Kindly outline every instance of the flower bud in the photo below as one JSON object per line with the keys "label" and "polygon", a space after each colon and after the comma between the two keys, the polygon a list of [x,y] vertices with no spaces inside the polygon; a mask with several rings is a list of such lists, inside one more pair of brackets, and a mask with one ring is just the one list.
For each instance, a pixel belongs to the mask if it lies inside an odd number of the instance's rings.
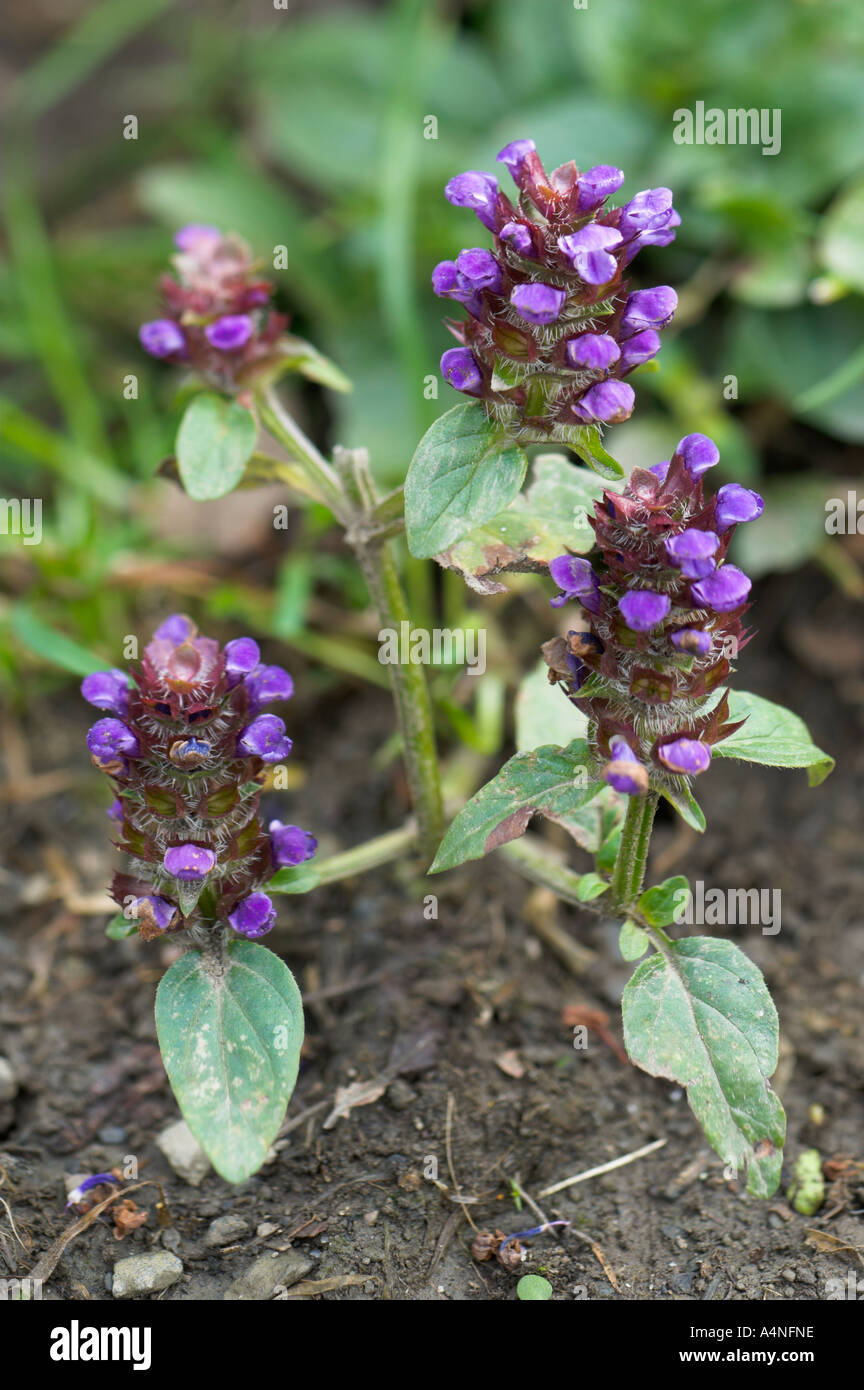
{"label": "flower bud", "polygon": [[618,606],[628,627],[635,632],[646,632],[659,625],[669,613],[672,604],[668,595],[645,589],[628,591],[618,602]]}
{"label": "flower bud", "polygon": [[612,228],[589,224],[577,232],[558,239],[557,245],[583,280],[589,285],[603,285],[610,281],[617,271],[617,263],[615,257],[609,254],[610,249],[619,245],[622,240],[621,233]]}
{"label": "flower bud", "polygon": [[741,571],[731,564],[724,564],[712,574],[691,585],[691,595],[695,606],[706,607],[718,613],[734,611],[745,602],[752,585],[750,579]]}
{"label": "flower bud", "polygon": [[256,892],[241,900],[228,916],[228,921],[235,932],[248,939],[257,939],[270,931],[275,923],[277,915],[276,909],[267,894],[263,892]]}
{"label": "flower bud", "polygon": [[279,762],[290,754],[292,742],[286,735],[285,724],[279,717],[271,715],[262,715],[253,721],[240,735],[237,746],[238,756],[257,756],[267,763]]}
{"label": "flower bud", "polygon": [[579,419],[589,423],[596,421],[607,423],[620,422],[629,418],[635,404],[635,392],[626,382],[607,380],[589,388],[578,402],[573,405],[572,412]]}
{"label": "flower bud", "polygon": [[294,867],[314,856],[317,849],[317,838],[296,826],[283,824],[278,820],[274,820],[269,823],[268,829],[271,839],[273,862],[278,867]]}
{"label": "flower bud", "polygon": [[94,756],[104,760],[118,756],[137,757],[140,752],[140,746],[137,738],[127,725],[115,718],[104,718],[93,725],[87,735],[87,746]]}
{"label": "flower bud", "polygon": [[205,335],[210,345],[221,351],[236,351],[243,347],[253,335],[254,327],[252,320],[247,314],[223,316],[205,327]]}
{"label": "flower bud", "polygon": [[172,319],[161,319],[143,323],[139,330],[139,339],[143,348],[151,355],[158,358],[165,358],[182,354],[186,346],[186,341],[183,331]]}
{"label": "flower bud", "polygon": [[665,540],[666,553],[672,563],[681,570],[682,574],[689,578],[699,579],[711,574],[716,567],[713,557],[719,545],[719,538],[715,533],[703,531],[696,528],[689,528]]}
{"label": "flower bud", "polygon": [[603,768],[603,779],[617,791],[630,795],[643,795],[649,788],[649,779],[647,769],[641,764],[632,749],[623,737],[618,736],[610,739],[610,750],[613,758]]}
{"label": "flower bud", "polygon": [[714,523],[719,531],[725,531],[735,525],[744,523],[760,518],[764,509],[764,502],[759,494],[736,483],[730,483],[720,488],[717,493],[714,516]]}
{"label": "flower bud", "polygon": [[686,738],[680,738],[671,742],[659,745],[657,755],[663,766],[673,772],[686,775],[696,775],[706,770],[711,762],[711,749],[697,740]]}
{"label": "flower bud", "polygon": [[255,670],[260,661],[260,650],[257,643],[249,637],[244,637],[227,642],[225,648],[225,671],[229,688],[233,687]]}
{"label": "flower bud", "polygon": [[537,325],[544,325],[554,322],[559,316],[566,298],[565,291],[544,283],[531,283],[516,286],[510,296],[510,302],[524,321]]}
{"label": "flower bud", "polygon": [[193,882],[206,878],[216,865],[216,855],[212,850],[190,843],[168,848],[163,856],[163,865],[167,873],[183,882]]}
{"label": "flower bud", "polygon": [[249,708],[253,713],[262,706],[277,701],[284,701],[292,697],[294,690],[293,681],[289,673],[279,666],[267,666],[259,665],[245,678],[244,685],[249,697]]}
{"label": "flower bud", "polygon": [[591,370],[604,371],[618,361],[621,355],[621,349],[615,339],[609,335],[603,334],[586,333],[568,340],[566,346],[566,357],[568,365],[575,369],[584,368]]}
{"label": "flower bud", "polygon": [[710,468],[716,465],[719,461],[719,451],[715,443],[703,434],[695,433],[683,438],[676,447],[676,454],[680,455],[691,477],[695,479],[699,478]]}
{"label": "flower bud", "polygon": [[442,355],[440,363],[442,375],[455,389],[468,394],[478,394],[483,386],[483,376],[478,364],[471,352],[464,348],[454,348],[447,351]]}
{"label": "flower bud", "polygon": [[599,587],[596,575],[589,561],[579,557],[566,554],[553,559],[549,565],[550,574],[563,592],[561,595],[550,600],[552,606],[558,607],[569,601],[577,601],[589,611],[599,611]]}
{"label": "flower bud", "polygon": [[88,702],[98,708],[108,710],[121,717],[126,715],[128,708],[129,686],[126,674],[119,669],[113,668],[107,671],[94,673],[84,678],[81,687],[81,693]]}
{"label": "flower bud", "polygon": [[497,207],[498,183],[494,177],[481,171],[468,171],[450,180],[445,189],[445,195],[451,204],[460,208],[468,208],[474,211],[481,222],[490,230],[495,230]]}

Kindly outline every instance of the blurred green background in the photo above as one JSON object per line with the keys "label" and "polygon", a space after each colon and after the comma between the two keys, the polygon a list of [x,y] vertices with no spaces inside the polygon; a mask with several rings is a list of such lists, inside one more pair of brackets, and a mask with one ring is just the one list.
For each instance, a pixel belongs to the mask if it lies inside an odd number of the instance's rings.
{"label": "blurred green background", "polygon": [[[849,594],[862,594],[856,546],[825,537],[824,499],[856,484],[864,435],[864,10],[856,0],[651,0],[591,0],[586,10],[561,0],[329,5],[131,0],[35,5],[12,0],[4,14],[7,157],[2,255],[4,318],[2,357],[3,496],[43,497],[44,542],[34,547],[3,536],[3,682],[14,701],[28,680],[50,687],[116,654],[119,636],[176,607],[229,627],[240,622],[310,655],[322,681],[328,669],[383,683],[363,588],[325,514],[308,511],[275,539],[261,496],[241,492],[222,504],[192,504],[153,474],[171,448],[180,413],[177,373],[140,352],[136,327],[159,313],[156,286],[178,224],[203,220],[243,234],[270,265],[274,246],[287,246],[289,268],[277,274],[279,307],[355,381],[349,397],[286,384],[292,406],[321,444],[367,445],[383,485],[400,483],[420,433],[458,398],[444,383],[431,401],[423,389],[448,341],[428,279],[436,261],[489,239],[472,215],[447,205],[441,187],[462,168],[496,169],[495,154],[507,140],[532,135],[548,169],[563,161],[619,164],[628,174],[622,197],[657,183],[671,186],[683,222],[673,247],[644,251],[633,268],[636,285],[673,284],[682,301],[654,373],[639,374],[634,420],[607,435],[607,447],[627,465],[665,458],[683,432],[705,431],[721,444],[723,475],[757,483],[771,506],[737,558],[754,573],[820,563]],[[780,108],[783,148],[773,157],[752,146],[675,144],[672,113],[700,101],[713,108]],[[459,581],[412,561],[408,581],[416,622],[471,621]],[[444,685],[438,695],[460,733],[483,747],[501,732],[491,705],[471,722]],[[501,624],[507,599],[485,602],[483,622]],[[123,398],[127,375],[138,376],[138,399]],[[126,117],[137,117],[137,139],[123,138]]]}

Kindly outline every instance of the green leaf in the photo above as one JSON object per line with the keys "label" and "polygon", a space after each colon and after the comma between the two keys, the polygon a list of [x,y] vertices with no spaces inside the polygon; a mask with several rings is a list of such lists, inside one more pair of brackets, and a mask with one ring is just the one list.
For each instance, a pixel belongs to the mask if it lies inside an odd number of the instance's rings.
{"label": "green leaf", "polygon": [[106,669],[110,663],[77,643],[41,620],[31,609],[21,604],[15,604],[12,608],[9,622],[10,628],[22,643],[49,663],[82,677]]}
{"label": "green leaf", "polygon": [[498,575],[516,572],[545,572],[551,560],[565,552],[585,553],[595,545],[595,537],[587,519],[593,515],[593,503],[602,496],[604,485],[591,473],[559,454],[547,454],[536,457],[532,466],[532,480],[524,494],[517,495],[507,507],[482,526],[474,529],[436,557],[439,563],[460,573],[471,588],[485,594],[506,592],[506,586],[496,580]]}
{"label": "green leaf", "polygon": [[601,446],[599,430],[592,428],[579,431],[578,437],[574,435],[571,446],[592,471],[613,482],[624,478],[624,468]]}
{"label": "green leaf", "polygon": [[779,1184],[786,1124],[782,1106],[767,1082],[777,1066],[778,1024],[776,1011],[759,970],[737,947],[727,940],[694,937],[670,943],[636,969],[624,992],[622,1003],[625,1043],[631,1059],[650,1074],[671,1080],[687,1088],[689,1104],[715,1150],[734,1169],[746,1168],[748,1191],[757,1196],[769,1197]]}
{"label": "green leaf", "polygon": [[529,1274],[521,1277],[517,1284],[517,1298],[521,1301],[547,1301],[552,1298],[553,1288],[550,1282],[542,1276]]}
{"label": "green leaf", "polygon": [[688,880],[681,875],[666,879],[662,884],[650,888],[641,894],[636,907],[646,922],[651,926],[662,928],[682,919],[682,915],[692,896]]}
{"label": "green leaf", "polygon": [[337,392],[348,393],[353,390],[353,383],[333,362],[310,343],[301,338],[288,335],[280,339],[276,344],[276,350],[280,354],[278,366],[280,372],[296,371],[308,379]]}
{"label": "green leaf", "polygon": [[241,482],[246,464],[254,452],[257,436],[257,428],[252,413],[236,402],[227,400],[213,392],[205,392],[195,396],[186,409],[177,434],[176,453],[180,476],[188,495],[196,500],[213,500],[229,493]]}
{"label": "green leaf", "polygon": [[610,884],[594,872],[590,871],[581,875],[576,893],[577,899],[581,902],[589,902],[597,898],[609,889]]}
{"label": "green leaf", "polygon": [[260,944],[232,941],[221,969],[194,949],[172,965],[159,984],[156,999],[156,1030],[165,1065],[180,1111],[219,1174],[230,1182],[242,1182],[260,1168],[278,1131],[296,1081],[303,1034],[302,1002],[295,980],[281,959]]}
{"label": "green leaf", "polygon": [[282,867],[267,883],[264,891],[270,893],[293,894],[300,894],[305,893],[317,887],[320,880],[316,868],[310,862],[294,866]]}
{"label": "green leaf", "polygon": [[136,934],[138,930],[137,921],[126,917],[121,913],[117,913],[111,919],[105,929],[105,936],[113,940],[121,940]]}
{"label": "green leaf", "polygon": [[835,759],[821,750],[812,742],[806,726],[799,716],[784,707],[749,692],[731,690],[729,694],[729,722],[747,718],[742,727],[714,747],[713,756],[723,758],[731,758],[773,767],[807,768],[810,786],[818,786],[834,768]]}
{"label": "green leaf", "polygon": [[517,751],[530,751],[538,747],[552,743],[563,747],[576,738],[584,738],[587,728],[587,716],[573,705],[558,686],[550,684],[548,679],[549,667],[542,658],[531,672],[521,680],[515,699],[515,739]]}
{"label": "green leaf", "polygon": [[645,931],[628,918],[622,923],[619,934],[619,950],[624,960],[631,962],[638,960],[643,956],[650,946],[650,939]]}
{"label": "green leaf", "polygon": [[522,835],[534,814],[540,814],[569,828],[567,818],[593,799],[605,784],[593,780],[579,786],[575,779],[578,772],[584,776],[589,762],[589,750],[586,741],[577,738],[565,749],[552,746],[541,747],[529,753],[520,753],[509,760],[494,779],[483,787],[459,813],[445,835],[430,872],[439,872],[471,859],[475,859]]}
{"label": "green leaf", "polygon": [[821,257],[825,267],[851,288],[864,292],[864,180],[859,180],[846,188],[828,209],[822,223]]}
{"label": "green leaf", "polygon": [[528,466],[524,450],[504,440],[478,401],[456,405],[434,423],[421,440],[410,464],[405,486],[405,520],[409,549],[416,558],[429,558],[442,551],[507,505],[518,494]]}
{"label": "green leaf", "polygon": [[[689,826],[702,834],[706,828],[706,822],[703,810],[696,801],[689,786],[682,780],[679,786],[659,785],[656,788]],[[719,745],[714,750],[715,756],[718,750]]]}

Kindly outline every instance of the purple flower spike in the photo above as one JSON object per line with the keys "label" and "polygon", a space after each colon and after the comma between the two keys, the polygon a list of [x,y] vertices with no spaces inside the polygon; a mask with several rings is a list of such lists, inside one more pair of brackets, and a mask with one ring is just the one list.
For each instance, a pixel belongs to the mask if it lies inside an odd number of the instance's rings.
{"label": "purple flower spike", "polygon": [[292,740],[286,736],[285,723],[275,715],[262,715],[255,719],[240,735],[237,747],[239,756],[257,756],[267,763],[275,763],[290,755]]}
{"label": "purple flower spike", "polygon": [[744,603],[752,586],[750,579],[734,565],[724,564],[712,574],[691,585],[691,596],[695,606],[711,608],[714,612],[727,612],[732,611]]}
{"label": "purple flower spike", "polygon": [[505,164],[515,179],[525,158],[536,150],[535,142],[528,138],[512,141],[502,149],[496,157],[497,161]]}
{"label": "purple flower spike", "polygon": [[277,914],[276,909],[267,894],[263,892],[255,892],[240,901],[228,916],[228,920],[232,928],[240,935],[249,939],[256,939],[268,933],[275,923]]}
{"label": "purple flower spike", "polygon": [[673,772],[688,775],[694,775],[704,772],[711,763],[711,748],[697,740],[681,738],[671,742],[660,745],[657,751],[657,756],[664,767]]}
{"label": "purple flower spike", "polygon": [[689,528],[665,540],[665,550],[672,563],[679,568],[684,576],[693,579],[701,579],[711,574],[716,569],[716,563],[712,558],[719,545],[719,539],[716,533]]}
{"label": "purple flower spike", "polygon": [[528,283],[516,286],[510,295],[510,302],[524,320],[530,324],[543,325],[556,321],[566,300],[566,292],[553,286],[541,283]]}
{"label": "purple flower spike", "polygon": [[190,843],[172,847],[164,852],[163,865],[167,873],[184,882],[195,882],[204,879],[212,870],[216,863],[216,855],[212,850]]}
{"label": "purple flower spike", "polygon": [[714,522],[719,531],[724,531],[735,525],[758,519],[762,515],[765,503],[759,494],[736,483],[731,483],[720,488],[717,493]]}
{"label": "purple flower spike", "polygon": [[184,352],[186,344],[184,334],[179,326],[172,319],[163,319],[146,322],[140,326],[139,333],[139,341],[147,353],[158,358],[165,358]]}
{"label": "purple flower spike", "polygon": [[670,639],[674,646],[680,650],[697,655],[707,655],[712,645],[712,638],[709,632],[696,628],[684,628],[670,634]]}
{"label": "purple flower spike", "polygon": [[476,291],[485,290],[500,295],[502,284],[502,272],[492,253],[485,248],[471,248],[460,252],[456,262],[457,270]]}
{"label": "purple flower spike", "polygon": [[126,725],[116,718],[104,718],[93,725],[87,735],[87,745],[90,752],[99,759],[106,760],[122,755],[133,757],[138,756],[140,749],[138,740],[133,732]]}
{"label": "purple flower spike", "polygon": [[628,383],[612,380],[608,380],[591,387],[572,407],[573,414],[579,419],[587,423],[597,421],[605,423],[618,423],[630,417],[635,404],[635,393]]}
{"label": "purple flower spike", "polygon": [[680,440],[675,452],[681,456],[687,469],[691,476],[695,480],[702,476],[707,470],[718,463],[720,457],[718,448],[712,440],[703,434],[695,433],[684,437]]}
{"label": "purple flower spike", "polygon": [[85,678],[81,686],[81,693],[90,704],[100,709],[111,710],[114,714],[125,716],[128,709],[129,686],[126,674],[121,670],[114,668],[107,671],[94,673]]}
{"label": "purple flower spike", "polygon": [[597,577],[589,561],[581,557],[566,554],[554,558],[549,565],[549,571],[554,581],[563,592],[558,596],[550,600],[552,606],[559,607],[569,601],[579,601],[588,612],[596,613],[600,609],[600,592]]}
{"label": "purple flower spike", "polygon": [[581,174],[578,181],[578,211],[589,212],[598,207],[623,184],[625,176],[622,170],[613,166],[597,165]]}
{"label": "purple flower spike", "polygon": [[259,666],[245,679],[245,685],[249,694],[250,708],[254,711],[264,705],[279,700],[287,700],[292,697],[294,690],[293,678],[282,667],[275,666]]}
{"label": "purple flower spike", "polygon": [[483,378],[479,365],[469,350],[465,348],[453,348],[445,352],[441,357],[440,368],[443,376],[455,389],[467,394],[479,394],[483,388]]}
{"label": "purple flower spike", "polygon": [[575,338],[569,339],[566,345],[566,357],[568,364],[575,369],[582,368],[592,370],[606,370],[618,360],[622,353],[614,338],[606,334],[585,333]]}
{"label": "purple flower spike", "polygon": [[641,764],[630,746],[622,736],[616,736],[611,739],[610,744],[612,759],[604,768],[602,774],[605,781],[617,791],[630,795],[642,795],[648,790],[649,781],[647,769]]}
{"label": "purple flower spike", "polygon": [[570,262],[577,273],[586,283],[593,285],[605,285],[614,275],[617,269],[617,261],[609,251],[622,243],[621,233],[615,229],[592,223],[575,233],[558,238],[557,245]]}
{"label": "purple flower spike", "polygon": [[169,899],[160,895],[147,895],[136,899],[134,906],[134,915],[139,924],[153,930],[164,931],[175,925],[179,917],[179,908]]}
{"label": "purple flower spike", "polygon": [[468,171],[449,180],[445,190],[445,196],[453,206],[472,209],[483,224],[490,230],[495,231],[498,191],[498,184],[495,177],[481,171]]}
{"label": "purple flower spike", "polygon": [[215,248],[222,240],[222,234],[217,227],[207,224],[188,224],[182,228],[175,234],[174,241],[175,246],[182,252],[192,254],[205,254]]}
{"label": "purple flower spike", "polygon": [[166,619],[156,630],[154,634],[154,640],[164,640],[172,642],[178,646],[195,633],[195,626],[185,614],[175,614]]}
{"label": "purple flower spike", "polygon": [[205,327],[205,335],[210,345],[221,351],[231,351],[240,349],[248,342],[254,331],[253,321],[246,313],[237,315],[225,315]]}
{"label": "purple flower spike", "polygon": [[623,337],[631,336],[647,328],[659,328],[667,324],[677,310],[678,298],[676,292],[670,286],[661,286],[653,288],[637,291],[628,297],[621,320],[621,332]]}
{"label": "purple flower spike", "polygon": [[652,359],[660,351],[661,343],[659,335],[652,329],[646,329],[636,334],[625,341],[622,347],[620,356],[621,366],[621,373],[626,372]]}
{"label": "purple flower spike", "polygon": [[669,596],[646,589],[628,591],[619,601],[618,606],[628,627],[633,631],[646,632],[660,624],[670,611],[671,603]]}
{"label": "purple flower spike", "polygon": [[242,637],[228,642],[224,648],[225,660],[225,669],[228,687],[232,688],[256,668],[260,660],[260,650],[257,643],[249,637]]}
{"label": "purple flower spike", "polygon": [[510,221],[504,225],[499,233],[500,239],[512,247],[517,254],[523,257],[532,259],[536,258],[534,250],[533,238],[527,224]]}
{"label": "purple flower spike", "polygon": [[295,825],[284,825],[278,820],[274,820],[269,823],[273,860],[276,867],[291,867],[296,866],[314,856],[318,843],[316,838]]}

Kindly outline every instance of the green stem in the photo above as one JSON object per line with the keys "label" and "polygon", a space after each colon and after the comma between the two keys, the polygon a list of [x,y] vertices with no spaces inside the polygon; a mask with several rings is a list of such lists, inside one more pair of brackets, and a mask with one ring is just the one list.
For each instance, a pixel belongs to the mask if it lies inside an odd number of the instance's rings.
{"label": "green stem", "polygon": [[305,434],[290,414],[286,411],[273,388],[269,388],[258,395],[257,400],[262,424],[289,452],[302,466],[314,488],[320,501],[329,507],[338,520],[345,526],[350,524],[351,510],[337,474],[313,443]]}
{"label": "green stem", "polygon": [[577,894],[581,876],[561,864],[529,835],[502,845],[500,852],[523,876],[533,882],[550,888],[563,900],[590,910],[592,905],[579,902]]}
{"label": "green stem", "polygon": [[629,800],[612,877],[612,891],[616,906],[625,912],[639,895],[644,881],[653,823],[659,798],[655,792],[642,796],[632,796]]}
{"label": "green stem", "polygon": [[318,886],[334,882],[362,873],[398,858],[413,847],[416,841],[416,827],[411,822],[401,828],[371,840],[344,852],[325,859],[316,868]]}

